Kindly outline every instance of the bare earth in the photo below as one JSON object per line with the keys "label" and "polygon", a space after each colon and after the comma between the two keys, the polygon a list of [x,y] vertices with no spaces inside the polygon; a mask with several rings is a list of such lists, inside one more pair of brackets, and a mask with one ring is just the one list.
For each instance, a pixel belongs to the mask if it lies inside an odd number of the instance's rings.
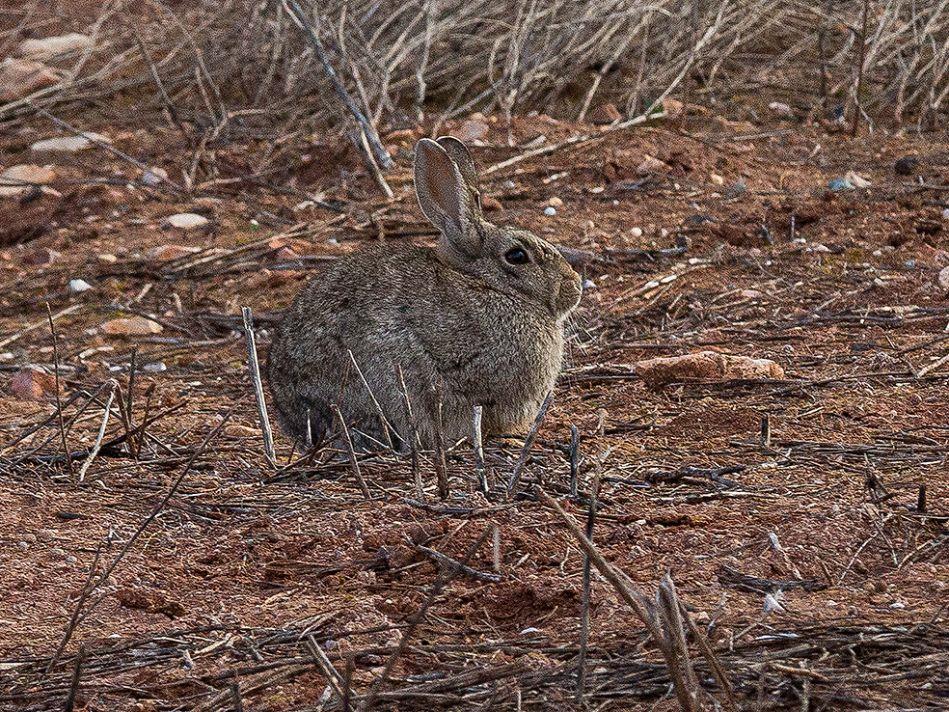
{"label": "bare earth", "polygon": [[[253,307],[263,356],[273,320],[303,284],[336,256],[371,241],[433,240],[411,194],[409,149],[422,130],[383,137],[397,152],[393,203],[383,201],[353,153],[313,140],[278,172],[250,181],[207,182],[196,197],[141,183],[142,170],[100,149],[36,159],[28,145],[56,133],[46,122],[1,138],[1,164],[54,164],[56,195],[0,202],[0,567],[0,710],[63,710],[82,646],[75,710],[289,710],[341,707],[308,646],[321,646],[357,702],[375,681],[438,577],[438,565],[421,546],[460,560],[486,530],[489,539],[468,562],[482,577],[457,572],[437,595],[380,689],[377,708],[570,709],[574,702],[583,556],[557,515],[531,494],[538,478],[580,520],[594,474],[603,481],[593,540],[609,560],[650,593],[667,572],[719,656],[742,706],[751,709],[944,709],[949,702],[949,556],[949,387],[947,291],[937,276],[949,263],[949,144],[944,135],[850,137],[794,122],[741,126],[696,113],[527,160],[488,175],[482,189],[502,206],[488,215],[597,257],[586,265],[587,289],[573,323],[569,362],[514,499],[474,492],[474,459],[466,442],[448,453],[451,499],[439,502],[431,457],[420,457],[421,497],[406,459],[380,455],[361,460],[372,500],[364,500],[347,459],[326,453],[303,461],[278,434],[278,471],[264,460],[238,307]],[[668,673],[641,625],[610,584],[594,574],[585,704],[597,709],[674,709]],[[634,373],[637,360],[704,350],[774,359],[787,373],[782,380],[677,383],[652,390]],[[173,127],[146,131],[88,124],[126,153],[180,181],[193,153]],[[56,318],[66,440],[78,458],[66,467],[54,398],[28,401],[11,393],[12,377],[27,363],[55,367],[46,303]],[[550,143],[599,128],[515,117],[511,149],[506,128],[492,118],[485,146],[473,150],[482,169],[517,153],[542,133]],[[267,143],[248,134],[203,157],[228,177],[252,174]],[[181,484],[104,581],[80,602],[90,572],[107,568],[184,472]],[[162,332],[132,338],[102,333],[103,322],[136,314],[154,318]],[[514,439],[487,448],[491,477],[505,484],[521,452]],[[79,471],[100,428],[109,377],[120,385],[102,448],[80,480]],[[581,435],[580,499],[568,497],[570,424]],[[167,215],[193,211],[211,219],[207,229],[185,233],[161,227]],[[826,184],[853,169],[871,187],[833,193]],[[84,616],[45,673],[81,602]],[[693,648],[701,679],[715,698],[724,699]],[[916,156],[913,175],[896,175],[894,160]],[[636,172],[647,154],[664,162],[647,176]],[[199,248],[195,254],[153,251],[168,244]],[[94,289],[73,295],[66,285],[79,277]],[[552,196],[564,201],[552,217],[542,212]],[[227,413],[230,419],[203,450],[202,443]]]}

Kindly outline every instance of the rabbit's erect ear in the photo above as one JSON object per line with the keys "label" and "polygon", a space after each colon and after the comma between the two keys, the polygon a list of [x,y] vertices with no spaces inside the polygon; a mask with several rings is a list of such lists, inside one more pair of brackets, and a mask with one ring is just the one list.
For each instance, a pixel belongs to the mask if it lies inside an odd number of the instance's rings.
{"label": "rabbit's erect ear", "polygon": [[462,141],[452,136],[442,136],[437,139],[437,143],[445,150],[458,167],[472,201],[480,212],[481,206],[481,200],[478,173],[472,156]]}
{"label": "rabbit's erect ear", "polygon": [[460,169],[445,150],[435,140],[421,139],[416,146],[414,169],[415,186],[419,204],[424,214],[443,234],[451,246],[467,254],[475,254],[479,245],[477,231],[473,229],[478,216]]}

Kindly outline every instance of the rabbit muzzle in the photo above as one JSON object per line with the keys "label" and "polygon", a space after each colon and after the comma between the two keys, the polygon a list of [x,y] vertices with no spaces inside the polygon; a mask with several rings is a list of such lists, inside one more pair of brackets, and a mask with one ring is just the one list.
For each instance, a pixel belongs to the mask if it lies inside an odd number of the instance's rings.
{"label": "rabbit muzzle", "polygon": [[579,303],[582,293],[582,282],[580,276],[569,267],[564,272],[555,296],[553,307],[555,314],[559,317],[567,316]]}

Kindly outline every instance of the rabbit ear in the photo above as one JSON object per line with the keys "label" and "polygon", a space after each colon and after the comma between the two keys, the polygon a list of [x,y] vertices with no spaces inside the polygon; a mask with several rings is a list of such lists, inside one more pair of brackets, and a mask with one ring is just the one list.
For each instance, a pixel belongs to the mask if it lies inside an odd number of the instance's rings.
{"label": "rabbit ear", "polygon": [[467,254],[475,254],[479,245],[479,238],[474,226],[478,219],[477,211],[459,168],[446,151],[434,140],[422,139],[417,143],[414,166],[414,175],[417,198],[423,213],[441,232],[451,246]]}
{"label": "rabbit ear", "polygon": [[480,212],[481,206],[481,200],[478,173],[473,158],[465,145],[458,139],[452,136],[442,136],[437,139],[437,143],[445,150],[458,167],[474,204]]}

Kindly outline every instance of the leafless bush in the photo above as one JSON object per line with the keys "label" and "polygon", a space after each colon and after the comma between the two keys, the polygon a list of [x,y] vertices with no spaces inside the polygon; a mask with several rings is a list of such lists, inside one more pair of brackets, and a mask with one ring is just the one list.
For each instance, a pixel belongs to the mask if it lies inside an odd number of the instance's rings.
{"label": "leafless bush", "polygon": [[[629,114],[645,111],[670,87],[725,107],[734,93],[765,88],[784,92],[793,106],[806,110],[824,103],[854,111],[857,106],[873,118],[932,123],[945,116],[949,82],[949,0],[879,0],[869,4],[862,97],[855,90],[864,0],[515,0],[305,0],[315,26],[349,88],[373,122],[392,124],[416,120],[423,111],[447,118],[475,110],[497,110],[507,113],[538,110],[569,118],[584,117],[594,98],[610,98]],[[279,0],[204,0],[172,6],[155,0],[140,3],[112,2],[96,26],[100,40],[93,55],[79,59],[67,84],[30,96],[30,101],[84,101],[136,90],[154,107],[219,124],[233,111],[264,110],[269,120],[323,122],[338,115],[335,101],[317,61]],[[0,119],[30,110],[28,100],[0,106]]]}

